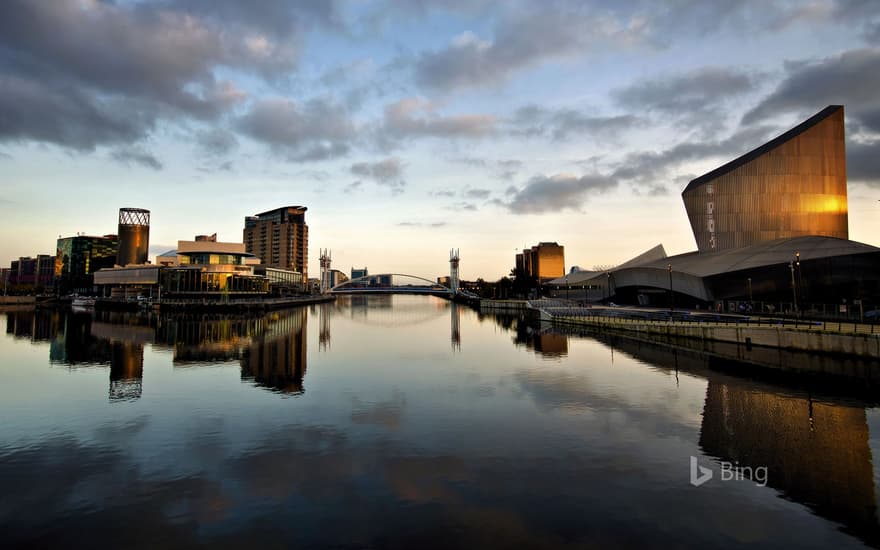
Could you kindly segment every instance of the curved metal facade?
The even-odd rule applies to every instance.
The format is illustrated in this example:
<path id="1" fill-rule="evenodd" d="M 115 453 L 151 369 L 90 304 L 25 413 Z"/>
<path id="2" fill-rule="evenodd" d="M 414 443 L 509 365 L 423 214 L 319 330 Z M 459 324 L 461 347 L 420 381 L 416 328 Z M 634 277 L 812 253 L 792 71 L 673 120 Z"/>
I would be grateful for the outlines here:
<path id="1" fill-rule="evenodd" d="M 830 106 L 801 124 L 766 144 L 690 182 L 682 195 L 698 248 L 701 252 L 737 248 L 764 241 L 810 235 L 848 238 L 847 180 L 844 135 L 844 111 L 842 106 Z"/>
<path id="2" fill-rule="evenodd" d="M 148 258 L 150 214 L 149 210 L 133 208 L 120 208 L 119 213 L 118 234 L 119 244 L 116 264 L 122 266 L 133 264 L 145 264 Z"/>

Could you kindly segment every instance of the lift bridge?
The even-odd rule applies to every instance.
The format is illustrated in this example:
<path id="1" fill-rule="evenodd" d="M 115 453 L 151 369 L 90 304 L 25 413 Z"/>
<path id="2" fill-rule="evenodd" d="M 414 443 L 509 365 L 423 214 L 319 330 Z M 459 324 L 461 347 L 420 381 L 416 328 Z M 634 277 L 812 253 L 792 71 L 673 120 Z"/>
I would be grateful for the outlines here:
<path id="1" fill-rule="evenodd" d="M 347 281 L 329 289 L 329 293 L 338 294 L 402 294 L 435 295 L 443 297 L 451 297 L 455 294 L 453 290 L 436 282 L 416 276 L 403 274 L 390 273 L 386 274 L 369 275 Z"/>

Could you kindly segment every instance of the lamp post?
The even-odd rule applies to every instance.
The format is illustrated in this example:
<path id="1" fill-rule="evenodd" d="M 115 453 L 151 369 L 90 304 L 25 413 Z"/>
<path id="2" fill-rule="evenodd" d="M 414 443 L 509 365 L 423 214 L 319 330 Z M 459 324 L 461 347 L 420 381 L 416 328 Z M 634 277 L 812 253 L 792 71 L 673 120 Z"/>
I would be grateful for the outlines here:
<path id="1" fill-rule="evenodd" d="M 672 285 L 672 265 L 668 264 L 667 268 L 668 272 L 669 282 L 669 301 L 670 317 L 674 308 L 674 297 Z"/>
<path id="2" fill-rule="evenodd" d="M 749 305 L 752 311 L 754 308 L 753 303 L 752 284 L 752 280 L 749 276 L 749 278 L 747 278 L 747 287 L 748 293 Z"/>
<path id="3" fill-rule="evenodd" d="M 789 265 L 791 273 L 791 282 L 793 297 L 793 309 L 796 315 L 798 313 L 797 298 L 797 294 L 795 276 L 795 268 L 794 261 L 791 261 Z"/>
<path id="4" fill-rule="evenodd" d="M 805 290 L 802 279 L 800 257 L 800 252 L 796 250 L 795 257 L 796 276 L 797 286 L 799 287 L 802 301 L 806 299 L 806 295 Z"/>

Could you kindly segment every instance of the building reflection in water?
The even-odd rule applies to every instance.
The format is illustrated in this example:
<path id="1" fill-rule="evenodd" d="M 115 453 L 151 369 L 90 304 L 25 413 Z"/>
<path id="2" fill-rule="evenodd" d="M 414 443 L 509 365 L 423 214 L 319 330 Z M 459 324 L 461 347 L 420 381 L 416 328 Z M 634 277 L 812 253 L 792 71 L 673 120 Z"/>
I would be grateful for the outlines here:
<path id="1" fill-rule="evenodd" d="M 460 350 L 461 346 L 460 323 L 460 310 L 458 304 L 451 302 L 450 305 L 451 327 L 451 344 L 453 350 Z"/>
<path id="2" fill-rule="evenodd" d="M 144 348 L 141 344 L 130 342 L 113 342 L 112 347 L 109 396 L 112 401 L 140 399 L 142 393 L 143 368 L 144 360 Z"/>
<path id="3" fill-rule="evenodd" d="M 482 321 L 487 318 L 504 328 L 514 332 L 513 342 L 517 345 L 523 345 L 528 349 L 546 358 L 557 358 L 567 356 L 569 336 L 554 329 L 545 323 L 537 324 L 521 315 L 500 313 L 483 313 L 478 317 Z"/>
<path id="4" fill-rule="evenodd" d="M 709 379 L 700 439 L 700 445 L 706 453 L 741 466 L 766 467 L 768 472 L 768 485 L 781 491 L 787 498 L 807 505 L 819 515 L 843 524 L 846 530 L 873 544 L 880 542 L 880 530 L 876 515 L 876 499 L 868 428 L 864 406 L 837 401 L 816 400 L 809 395 L 787 392 L 731 377 L 715 375 Z"/>
<path id="5" fill-rule="evenodd" d="M 258 385 L 283 393 L 300 394 L 304 392 L 303 380 L 306 372 L 307 356 L 307 311 L 304 307 L 275 313 L 269 316 L 270 323 L 265 331 L 254 338 L 252 343 L 244 349 L 241 359 L 241 375 L 243 380 L 251 379 Z"/>
<path id="6" fill-rule="evenodd" d="M 317 305 L 317 309 L 320 327 L 319 332 L 319 351 L 326 351 L 330 349 L 331 333 L 330 321 L 331 315 L 331 308 L 334 304 L 325 302 Z"/>
<path id="7" fill-rule="evenodd" d="M 663 346 L 624 338 L 596 336 L 620 351 L 654 367 L 692 374 L 708 380 L 699 443 L 705 454 L 741 467 L 767 467 L 767 485 L 780 492 L 783 497 L 807 506 L 818 515 L 842 524 L 844 530 L 872 545 L 880 545 L 880 536 L 866 408 L 878 405 L 874 393 L 866 392 L 862 383 L 841 377 L 817 380 L 809 377 L 765 368 L 749 370 L 749 365 L 707 355 L 693 350 Z"/>

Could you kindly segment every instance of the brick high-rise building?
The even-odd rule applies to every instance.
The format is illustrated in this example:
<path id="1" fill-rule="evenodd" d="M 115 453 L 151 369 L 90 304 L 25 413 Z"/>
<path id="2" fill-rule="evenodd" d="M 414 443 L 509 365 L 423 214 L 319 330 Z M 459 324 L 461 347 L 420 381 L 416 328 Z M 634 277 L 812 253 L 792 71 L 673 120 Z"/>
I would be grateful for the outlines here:
<path id="1" fill-rule="evenodd" d="M 245 226 L 243 232 L 243 240 L 247 252 L 258 256 L 263 264 L 273 267 L 292 270 L 302 273 L 303 279 L 307 280 L 308 246 L 308 229 L 304 218 L 307 208 L 303 206 L 289 206 L 275 209 L 245 218 Z"/>

